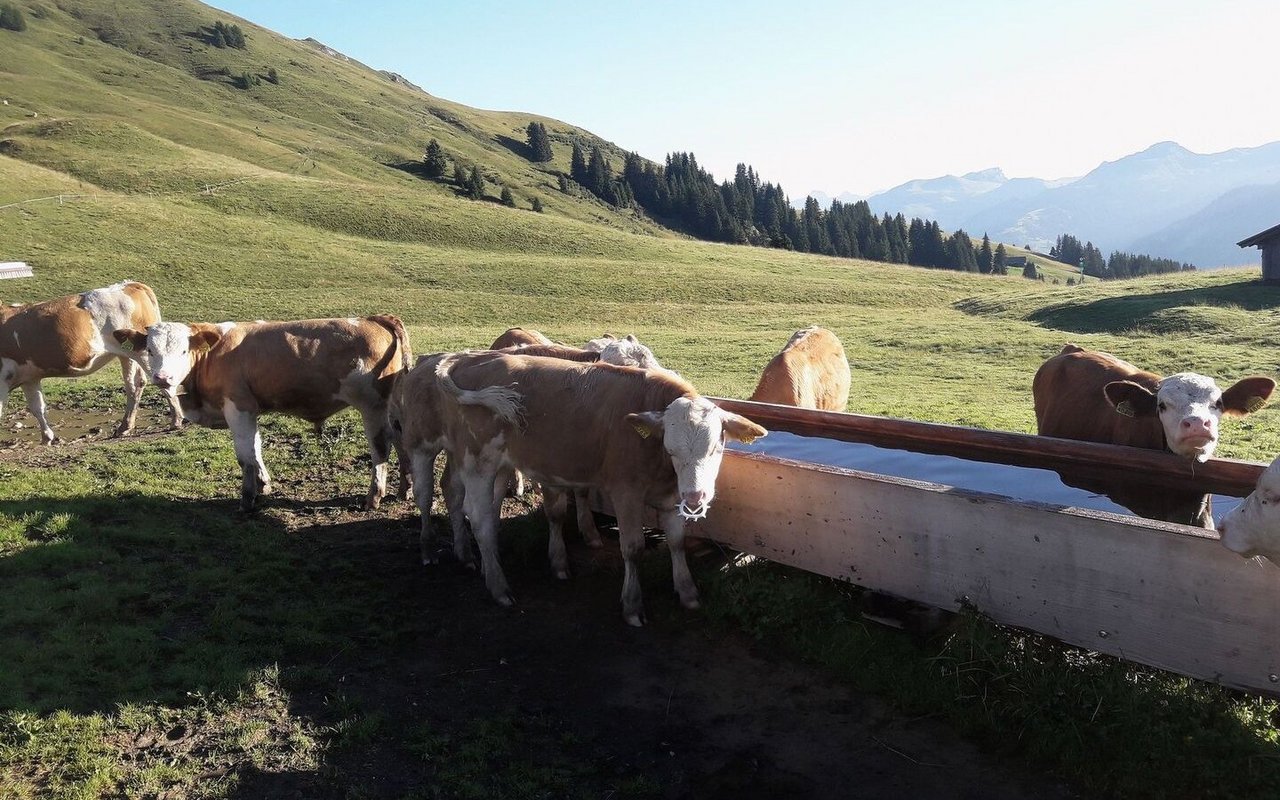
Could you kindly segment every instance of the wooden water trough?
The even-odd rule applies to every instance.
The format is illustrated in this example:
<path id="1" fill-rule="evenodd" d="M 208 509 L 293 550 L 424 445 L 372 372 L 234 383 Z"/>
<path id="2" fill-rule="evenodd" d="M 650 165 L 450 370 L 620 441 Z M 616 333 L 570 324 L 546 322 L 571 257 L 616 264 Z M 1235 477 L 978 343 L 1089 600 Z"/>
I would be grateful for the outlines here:
<path id="1" fill-rule="evenodd" d="M 1103 511 L 1022 500 L 938 484 L 751 453 L 727 451 L 711 514 L 689 531 L 760 557 L 951 611 L 967 604 L 999 623 L 1039 632 L 1078 646 L 1228 686 L 1271 694 L 1280 692 L 1280 569 L 1266 561 L 1244 559 L 1224 549 L 1212 531 Z M 1095 477 L 1148 477 L 1152 486 L 1241 497 L 1249 494 L 1265 465 L 1221 458 L 1196 465 L 1170 454 L 1123 447 L 843 413 L 824 412 L 718 398 L 716 403 L 774 430 L 982 461 L 1087 473 Z"/>

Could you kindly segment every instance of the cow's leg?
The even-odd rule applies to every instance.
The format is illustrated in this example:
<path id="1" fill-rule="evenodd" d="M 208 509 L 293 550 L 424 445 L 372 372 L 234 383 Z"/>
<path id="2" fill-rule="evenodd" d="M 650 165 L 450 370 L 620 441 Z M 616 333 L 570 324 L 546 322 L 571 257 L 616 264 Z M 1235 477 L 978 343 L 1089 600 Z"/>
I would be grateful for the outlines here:
<path id="1" fill-rule="evenodd" d="M 618 526 L 620 550 L 624 559 L 624 583 L 621 597 L 624 617 L 627 623 L 633 626 L 643 626 L 645 621 L 637 561 L 644 549 L 643 527 L 642 523 L 644 506 L 640 498 L 629 495 L 619 496 L 615 493 L 614 500 Z"/>
<path id="2" fill-rule="evenodd" d="M 512 606 L 514 602 L 499 560 L 498 530 L 498 520 L 492 499 L 498 471 L 482 463 L 475 466 L 464 466 L 459 470 L 464 488 L 464 508 L 469 519 L 479 547 L 481 558 L 481 567 L 487 587 L 496 601 L 505 606 Z"/>
<path id="3" fill-rule="evenodd" d="M 460 470 L 456 468 L 456 457 L 447 455 L 442 480 L 442 492 L 452 533 L 454 554 L 458 562 L 471 569 L 475 569 L 474 553 L 471 546 L 472 536 L 471 530 L 466 518 L 465 502 L 465 490 Z"/>
<path id="4" fill-rule="evenodd" d="M 179 430 L 183 425 L 184 421 L 184 417 L 177 387 L 171 387 L 162 390 L 164 394 L 170 410 L 170 430 Z M 145 372 L 143 376 L 145 382 Z"/>
<path id="5" fill-rule="evenodd" d="M 41 433 L 42 443 L 50 446 L 55 440 L 55 434 L 47 422 L 45 403 L 40 380 L 35 380 L 22 386 L 29 411 L 36 420 Z"/>
<path id="6" fill-rule="evenodd" d="M 43 395 L 41 382 L 37 380 L 26 384 L 22 386 L 28 410 L 34 418 L 41 433 L 42 444 L 51 445 L 57 439 L 47 420 L 45 401 Z"/>
<path id="7" fill-rule="evenodd" d="M 518 470 L 516 470 L 514 474 L 514 484 L 513 493 L 515 497 L 523 497 L 526 487 L 523 473 Z"/>
<path id="8" fill-rule="evenodd" d="M 377 510 L 386 491 L 389 451 L 389 433 L 385 406 L 359 408 L 362 418 L 365 432 L 369 447 L 371 463 L 371 482 L 364 506 L 365 510 Z"/>
<path id="9" fill-rule="evenodd" d="M 129 357 L 119 356 L 126 399 L 126 407 L 122 421 L 113 433 L 114 438 L 131 435 L 135 427 L 138 408 L 146 380 L 142 367 L 135 361 Z"/>
<path id="10" fill-rule="evenodd" d="M 3 417 L 4 406 L 12 389 L 15 378 L 16 367 L 16 363 L 9 359 L 0 358 L 0 418 Z"/>
<path id="11" fill-rule="evenodd" d="M 549 530 L 548 541 L 548 559 L 557 578 L 565 581 L 569 578 L 567 554 L 563 537 L 563 529 L 567 514 L 569 491 L 547 486 L 543 484 L 543 509 L 548 521 Z"/>
<path id="12" fill-rule="evenodd" d="M 700 608 L 698 592 L 687 564 L 684 533 L 685 521 L 678 512 L 673 509 L 662 514 L 662 523 L 672 561 L 672 571 L 674 587 L 684 607 L 690 609 Z"/>
<path id="13" fill-rule="evenodd" d="M 422 565 L 436 564 L 438 560 L 438 547 L 431 518 L 431 514 L 434 496 L 434 465 L 439 451 L 434 452 L 424 449 L 413 450 L 411 458 L 414 483 L 417 488 L 415 499 L 421 516 L 420 549 Z"/>
<path id="14" fill-rule="evenodd" d="M 242 469 L 242 480 L 241 503 L 242 509 L 247 512 L 253 510 L 255 501 L 260 489 L 264 489 L 263 494 L 270 493 L 270 478 L 266 474 L 261 455 L 261 437 L 258 430 L 256 413 L 239 409 L 229 400 L 224 407 L 224 415 L 232 436 L 236 458 Z"/>
<path id="15" fill-rule="evenodd" d="M 397 495 L 397 500 L 406 501 L 410 498 L 414 484 L 412 459 L 401 444 L 398 437 L 392 436 L 392 447 L 396 454 L 399 474 L 399 483 Z M 430 504 L 434 490 L 434 473 L 433 475 L 427 502 Z"/>
<path id="16" fill-rule="evenodd" d="M 577 489 L 573 493 L 578 528 L 588 547 L 597 548 L 603 547 L 603 541 L 596 525 L 594 516 L 591 509 L 587 490 Z"/>

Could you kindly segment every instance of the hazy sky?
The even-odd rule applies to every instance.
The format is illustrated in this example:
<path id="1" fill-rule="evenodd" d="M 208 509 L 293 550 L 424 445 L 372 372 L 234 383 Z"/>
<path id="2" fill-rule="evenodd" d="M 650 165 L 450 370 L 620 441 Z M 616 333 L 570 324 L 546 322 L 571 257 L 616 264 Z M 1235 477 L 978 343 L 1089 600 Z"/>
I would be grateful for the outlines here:
<path id="1" fill-rule="evenodd" d="M 870 193 L 908 180 L 999 166 L 1009 175 L 1053 178 L 1077 175 L 1160 141 L 1173 140 L 1201 154 L 1280 140 L 1279 51 L 1273 43 L 1280 26 L 1280 2 L 1270 0 L 1128 2 L 1121 0 L 938 2 L 761 2 L 757 0 L 699 0 L 616 3 L 494 0 L 340 2 L 336 0 L 217 0 L 217 6 L 295 39 L 311 36 L 373 67 L 399 72 L 434 95 L 475 107 L 533 112 L 579 125 L 658 162 L 670 151 L 690 151 L 721 180 L 743 161 L 796 198 L 812 191 Z"/>

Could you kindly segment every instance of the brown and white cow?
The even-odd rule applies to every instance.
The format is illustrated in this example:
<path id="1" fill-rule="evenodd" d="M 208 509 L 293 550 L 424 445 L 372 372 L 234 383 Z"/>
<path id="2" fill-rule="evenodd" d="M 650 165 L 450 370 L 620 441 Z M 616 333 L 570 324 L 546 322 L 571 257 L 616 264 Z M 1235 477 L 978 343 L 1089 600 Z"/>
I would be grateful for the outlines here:
<path id="1" fill-rule="evenodd" d="M 755 391 L 749 399 L 753 401 L 825 410 L 844 411 L 847 406 L 851 382 L 850 368 L 842 345 L 836 334 L 815 325 L 795 332 L 785 347 L 765 366 Z"/>
<path id="2" fill-rule="evenodd" d="M 620 338 L 606 332 L 600 337 L 590 340 L 584 344 L 583 349 L 601 353 L 601 362 L 622 366 L 631 366 L 647 369 L 665 369 L 656 358 L 651 349 L 641 343 L 632 333 Z"/>
<path id="3" fill-rule="evenodd" d="M 496 535 L 502 491 L 508 471 L 518 469 L 554 490 L 597 488 L 609 493 L 616 511 L 625 570 L 621 605 L 628 624 L 643 625 L 643 609 L 636 560 L 643 548 L 643 520 L 646 507 L 657 510 L 671 551 L 674 585 L 685 607 L 698 607 L 698 596 L 684 554 L 684 521 L 704 517 L 712 500 L 726 437 L 746 442 L 766 434 L 766 430 L 744 418 L 724 411 L 699 395 L 692 385 L 671 373 L 493 352 L 439 354 L 422 360 L 396 390 L 390 414 L 413 464 L 425 552 L 431 539 L 428 493 L 436 454 L 447 449 L 460 490 L 452 495 L 446 485 L 446 501 L 462 503 L 480 549 L 482 570 L 491 594 L 501 603 L 511 605 L 511 593 L 499 562 Z M 568 572 L 561 531 L 562 495 L 545 504 L 552 520 L 548 554 L 557 573 Z M 455 550 L 461 550 L 455 529 Z"/>
<path id="4" fill-rule="evenodd" d="M 223 325 L 159 323 L 142 330 L 128 328 L 115 331 L 116 340 L 130 343 L 137 358 L 149 367 L 152 381 L 163 388 L 181 388 L 182 411 L 187 418 L 201 425 L 230 428 L 242 474 L 241 506 L 251 511 L 258 494 L 270 494 L 272 480 L 263 460 L 257 418 L 263 412 L 278 412 L 308 420 L 319 430 L 324 420 L 348 406 L 360 412 L 370 450 L 372 477 L 364 507 L 375 510 L 385 494 L 390 440 L 386 411 L 393 384 L 411 363 L 410 344 L 400 319 L 389 314 L 361 318 L 327 319 Z M 407 497 L 407 466 L 402 460 L 401 496 Z"/>
<path id="5" fill-rule="evenodd" d="M 38 423 L 44 444 L 51 444 L 56 437 L 47 420 L 41 382 L 44 378 L 85 376 L 96 371 L 112 360 L 119 360 L 124 380 L 126 401 L 124 418 L 114 432 L 116 437 L 130 434 L 135 426 L 138 405 L 146 382 L 143 372 L 111 333 L 121 327 L 144 327 L 160 322 L 161 314 L 153 289 L 143 283 L 126 281 L 111 286 L 37 303 L 0 307 L 0 414 L 10 390 L 22 386 L 28 408 Z M 175 426 L 181 421 L 175 394 L 168 393 Z"/>
<path id="6" fill-rule="evenodd" d="M 1254 491 L 1238 506 L 1225 516 L 1218 526 L 1221 544 L 1228 549 L 1246 558 L 1263 556 L 1280 566 L 1280 456 L 1267 467 L 1259 478 Z"/>
<path id="7" fill-rule="evenodd" d="M 1176 455 L 1202 463 L 1213 454 L 1219 439 L 1219 421 L 1222 416 L 1243 416 L 1263 406 L 1276 387 L 1273 378 L 1258 376 L 1243 378 L 1223 392 L 1211 377 L 1189 372 L 1177 373 L 1163 378 L 1104 352 L 1091 351 L 1068 343 L 1060 353 L 1044 362 L 1033 379 L 1033 396 L 1039 435 L 1170 451 Z M 1213 527 L 1207 496 L 1198 494 L 1178 495 L 1122 487 L 1105 493 L 1141 515 L 1203 527 Z"/>
<path id="8" fill-rule="evenodd" d="M 525 345 L 549 345 L 553 344 L 552 340 L 535 330 L 518 327 L 513 327 L 508 329 L 502 334 L 490 345 L 489 349 L 496 350 Z"/>

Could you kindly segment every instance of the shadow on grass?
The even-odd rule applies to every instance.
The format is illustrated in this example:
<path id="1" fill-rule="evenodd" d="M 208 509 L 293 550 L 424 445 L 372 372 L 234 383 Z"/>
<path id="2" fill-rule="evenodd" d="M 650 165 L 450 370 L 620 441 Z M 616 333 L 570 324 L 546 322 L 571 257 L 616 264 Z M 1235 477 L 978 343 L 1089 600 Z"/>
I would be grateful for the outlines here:
<path id="1" fill-rule="evenodd" d="M 1046 327 L 1078 333 L 1119 333 L 1142 326 L 1142 321 L 1155 314 L 1174 308 L 1193 306 L 1212 306 L 1250 311 L 1266 310 L 1280 307 L 1280 287 L 1264 285 L 1261 281 L 1248 281 L 1223 285 L 1176 291 L 1110 297 L 1083 304 L 1068 304 L 1050 305 L 1029 315 L 1028 320 Z"/>
<path id="2" fill-rule="evenodd" d="M 326 512 L 323 503 L 267 500 L 266 510 L 250 517 L 239 512 L 235 500 L 178 501 L 142 496 L 84 496 L 63 500 L 0 500 L 0 513 L 21 526 L 32 545 L 0 559 L 0 654 L 0 708 L 44 713 L 56 710 L 109 713 L 120 703 L 182 704 L 191 693 L 229 692 L 262 667 L 279 664 L 284 682 L 302 686 L 326 683 L 335 655 L 356 649 L 375 659 L 395 656 L 385 651 L 409 630 L 418 630 L 416 606 L 423 598 L 439 597 L 432 607 L 486 598 L 482 582 L 458 568 L 423 569 L 417 561 L 417 516 L 390 518 L 385 514 L 350 514 L 342 504 Z M 523 519 L 504 524 L 504 548 L 521 528 L 536 531 L 540 522 Z M 315 524 L 290 530 L 279 520 L 287 514 L 315 514 Z M 410 510 L 405 503 L 390 503 L 393 515 Z"/>

